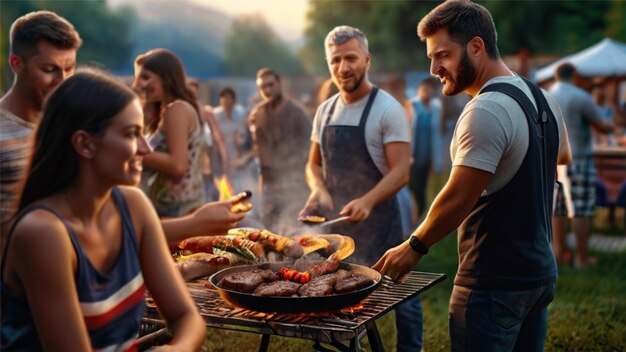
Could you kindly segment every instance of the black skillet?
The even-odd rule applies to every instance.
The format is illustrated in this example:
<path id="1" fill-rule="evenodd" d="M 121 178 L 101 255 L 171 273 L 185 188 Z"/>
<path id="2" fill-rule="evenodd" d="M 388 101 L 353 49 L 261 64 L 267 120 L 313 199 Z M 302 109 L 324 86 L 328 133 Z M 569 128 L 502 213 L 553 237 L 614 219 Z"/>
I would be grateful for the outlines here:
<path id="1" fill-rule="evenodd" d="M 255 269 L 270 269 L 275 272 L 289 264 L 280 262 L 230 267 L 222 270 L 212 275 L 209 280 L 216 288 L 222 298 L 229 304 L 256 311 L 267 312 L 303 313 L 318 312 L 328 312 L 355 305 L 365 298 L 380 285 L 382 281 L 380 273 L 368 267 L 360 265 L 341 262 L 340 268 L 349 271 L 354 274 L 360 274 L 368 276 L 373 280 L 372 284 L 363 288 L 350 292 L 319 297 L 290 297 L 256 296 L 252 294 L 240 292 L 229 289 L 223 288 L 218 285 L 221 279 L 230 274 L 242 271 L 249 271 Z"/>

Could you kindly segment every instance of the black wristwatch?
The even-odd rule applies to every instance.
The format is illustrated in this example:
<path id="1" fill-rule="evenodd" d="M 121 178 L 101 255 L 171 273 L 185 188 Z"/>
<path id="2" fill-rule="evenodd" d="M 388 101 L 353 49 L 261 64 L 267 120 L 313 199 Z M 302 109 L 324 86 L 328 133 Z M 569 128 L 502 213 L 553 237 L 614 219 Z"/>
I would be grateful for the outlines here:
<path id="1" fill-rule="evenodd" d="M 409 243 L 412 249 L 416 252 L 422 255 L 425 255 L 430 251 L 418 237 L 412 235 L 410 238 Z"/>

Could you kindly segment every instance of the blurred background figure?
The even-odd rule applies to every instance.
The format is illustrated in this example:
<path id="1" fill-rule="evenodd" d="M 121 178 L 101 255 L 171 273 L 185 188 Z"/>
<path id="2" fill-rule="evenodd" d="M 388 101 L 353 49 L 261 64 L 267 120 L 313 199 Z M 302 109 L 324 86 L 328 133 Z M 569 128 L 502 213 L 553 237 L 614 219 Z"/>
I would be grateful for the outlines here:
<path id="1" fill-rule="evenodd" d="M 600 117 L 605 121 L 612 124 L 616 123 L 618 121 L 620 112 L 618 107 L 614 102 L 615 100 L 608 95 L 604 85 L 600 84 L 595 84 L 592 90 L 593 101 L 594 101 L 598 108 Z M 614 146 L 617 144 L 614 135 L 604 133 L 600 130 L 592 128 L 593 138 L 593 146 Z"/>
<path id="2" fill-rule="evenodd" d="M 252 191 L 254 196 L 249 200 L 254 206 L 243 223 L 246 226 L 260 227 L 259 214 L 259 201 L 260 197 L 259 186 L 259 166 L 258 159 L 254 153 L 252 146 L 252 137 L 248 128 L 247 119 L 249 112 L 246 108 L 237 102 L 237 94 L 232 87 L 226 86 L 219 93 L 219 105 L 213 109 L 219 128 L 222 132 L 224 140 L 225 152 L 224 167 L 221 174 L 227 176 L 235 193 L 247 190 Z"/>
<path id="3" fill-rule="evenodd" d="M 575 67 L 570 63 L 563 63 L 556 68 L 555 78 L 556 82 L 549 90 L 560 106 L 569 137 L 572 156 L 572 162 L 567 168 L 567 175 L 558 174 L 559 181 L 565 184 L 565 193 L 569 188 L 569 194 L 565 194 L 564 199 L 572 201 L 570 207 L 573 211 L 573 218 L 571 222 L 571 227 L 576 239 L 575 267 L 584 268 L 596 265 L 596 259 L 588 255 L 588 242 L 591 232 L 592 219 L 594 215 L 596 196 L 595 191 L 596 171 L 592 156 L 592 128 L 606 135 L 614 130 L 612 124 L 601 117 L 599 111 L 590 94 L 576 85 L 577 76 Z M 555 209 L 553 217 L 553 246 L 557 262 L 562 263 L 568 261 L 568 256 L 565 243 L 569 220 L 567 209 L 562 206 Z"/>
<path id="4" fill-rule="evenodd" d="M 187 84 L 188 88 L 194 97 L 199 108 L 200 117 L 202 121 L 203 135 L 205 150 L 203 164 L 203 171 L 205 198 L 206 201 L 214 201 L 219 199 L 219 192 L 215 184 L 215 178 L 221 175 L 226 168 L 227 156 L 223 133 L 219 127 L 211 105 L 204 105 L 200 98 L 200 83 L 198 79 L 194 78 L 187 78 Z"/>
<path id="5" fill-rule="evenodd" d="M 146 104 L 155 112 L 154 120 L 151 125 L 155 127 L 155 150 L 144 157 L 144 164 L 157 171 L 148 182 L 150 197 L 160 217 L 176 217 L 190 213 L 204 203 L 204 189 L 202 167 L 204 144 L 202 122 L 196 99 L 187 87 L 184 68 L 178 57 L 172 52 L 166 49 L 158 48 L 136 57 L 134 86 L 144 95 Z"/>
<path id="6" fill-rule="evenodd" d="M 223 132 L 226 152 L 226 159 L 224 173 L 228 176 L 232 183 L 233 188 L 237 191 L 242 191 L 248 189 L 252 190 L 256 188 L 258 184 L 258 167 L 252 149 L 252 138 L 247 125 L 248 111 L 241 105 L 237 101 L 237 95 L 233 88 L 229 87 L 224 87 L 219 94 L 219 105 L 214 110 L 218 125 Z"/>
<path id="7" fill-rule="evenodd" d="M 427 186 L 430 173 L 441 174 L 442 168 L 441 125 L 441 102 L 439 98 L 435 96 L 438 85 L 436 78 L 429 77 L 421 81 L 418 87 L 416 96 L 411 100 L 413 113 L 411 125 L 412 137 L 412 162 L 410 170 L 409 185 L 411 191 L 415 199 L 416 205 L 416 218 L 418 222 L 427 206 L 426 202 L 427 196 Z"/>
<path id="8" fill-rule="evenodd" d="M 384 85 L 382 83 L 381 86 L 386 87 L 386 91 L 398 101 L 403 108 L 405 113 L 405 117 L 410 126 L 413 118 L 414 110 L 411 100 L 406 96 L 407 83 L 405 78 L 400 74 L 393 74 Z M 409 184 L 407 184 L 400 189 L 397 194 L 399 205 L 399 212 L 401 212 L 402 230 L 403 238 L 407 238 L 411 233 L 414 226 L 412 218 L 413 220 L 414 207 Z"/>
<path id="9" fill-rule="evenodd" d="M 315 110 L 316 111 L 319 106 L 325 101 L 329 99 L 336 94 L 339 93 L 339 90 L 332 80 L 332 78 L 327 78 L 322 84 L 318 92 Z"/>
<path id="10" fill-rule="evenodd" d="M 279 232 L 288 233 L 300 226 L 297 219 L 300 206 L 306 203 L 309 192 L 305 178 L 305 168 L 308 158 L 308 148 L 312 127 L 312 119 L 308 116 L 304 107 L 297 101 L 283 93 L 279 75 L 274 70 L 267 68 L 261 68 L 256 74 L 256 82 L 264 101 L 252 111 L 248 120 L 260 166 L 262 195 L 261 218 L 265 226 Z"/>

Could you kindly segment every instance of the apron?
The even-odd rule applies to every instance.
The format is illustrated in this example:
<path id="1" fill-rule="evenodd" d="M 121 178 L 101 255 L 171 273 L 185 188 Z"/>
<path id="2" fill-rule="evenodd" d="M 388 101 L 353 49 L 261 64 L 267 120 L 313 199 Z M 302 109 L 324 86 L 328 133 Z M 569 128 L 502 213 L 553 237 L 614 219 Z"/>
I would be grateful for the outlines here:
<path id="1" fill-rule="evenodd" d="M 328 123 L 334 112 L 335 105 L 340 96 L 335 99 L 331 106 L 325 122 L 321 143 L 322 169 L 325 183 L 333 199 L 334 208 L 333 215 L 338 216 L 338 212 L 349 202 L 365 194 L 375 187 L 383 177 L 368 152 L 365 137 L 365 125 L 373 102 L 379 89 L 375 86 L 371 92 L 363 112 L 358 126 L 333 125 L 329 127 Z M 399 244 L 402 240 L 402 229 L 398 198 L 397 194 L 389 199 L 375 206 L 372 210 L 368 218 L 360 222 L 343 224 L 331 227 L 331 232 L 349 236 L 354 239 L 356 248 L 349 260 L 355 263 L 371 266 L 390 248 Z"/>

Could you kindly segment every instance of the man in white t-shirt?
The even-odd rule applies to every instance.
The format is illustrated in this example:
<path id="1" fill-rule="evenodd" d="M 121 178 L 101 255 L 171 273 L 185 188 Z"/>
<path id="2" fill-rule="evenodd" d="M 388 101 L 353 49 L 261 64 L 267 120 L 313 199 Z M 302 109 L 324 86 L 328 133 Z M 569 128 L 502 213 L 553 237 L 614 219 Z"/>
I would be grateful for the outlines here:
<path id="1" fill-rule="evenodd" d="M 388 251 L 373 267 L 399 282 L 428 251 L 431 246 L 458 228 L 459 265 L 450 302 L 449 319 L 452 350 L 543 350 L 547 329 L 547 306 L 554 297 L 557 268 L 550 244 L 552 200 L 557 163 L 565 163 L 569 157 L 569 149 L 561 113 L 554 99 L 534 85 L 511 72 L 501 59 L 496 44 L 497 35 L 491 14 L 482 6 L 467 0 L 449 0 L 439 5 L 421 20 L 418 26 L 419 37 L 427 43 L 427 55 L 431 61 L 431 74 L 440 78 L 445 96 L 464 92 L 473 98 L 465 107 L 457 123 L 451 146 L 453 166 L 449 180 L 434 201 L 425 219 L 406 242 Z"/>
<path id="2" fill-rule="evenodd" d="M 409 128 L 404 108 L 388 93 L 375 87 L 370 81 L 367 74 L 371 60 L 366 36 L 356 28 L 341 26 L 330 31 L 325 40 L 326 56 L 332 79 L 340 91 L 319 106 L 314 121 L 307 171 L 307 181 L 312 191 L 300 215 L 322 215 L 327 217 L 348 216 L 349 222 L 327 229 L 332 233 L 339 233 L 353 237 L 356 246 L 355 252 L 349 259 L 359 264 L 371 265 L 388 249 L 400 243 L 406 234 L 402 232 L 401 205 L 397 192 L 408 182 L 410 159 L 410 143 Z M 421 307 L 417 296 L 397 308 L 398 351 L 420 350 L 421 346 Z"/>

